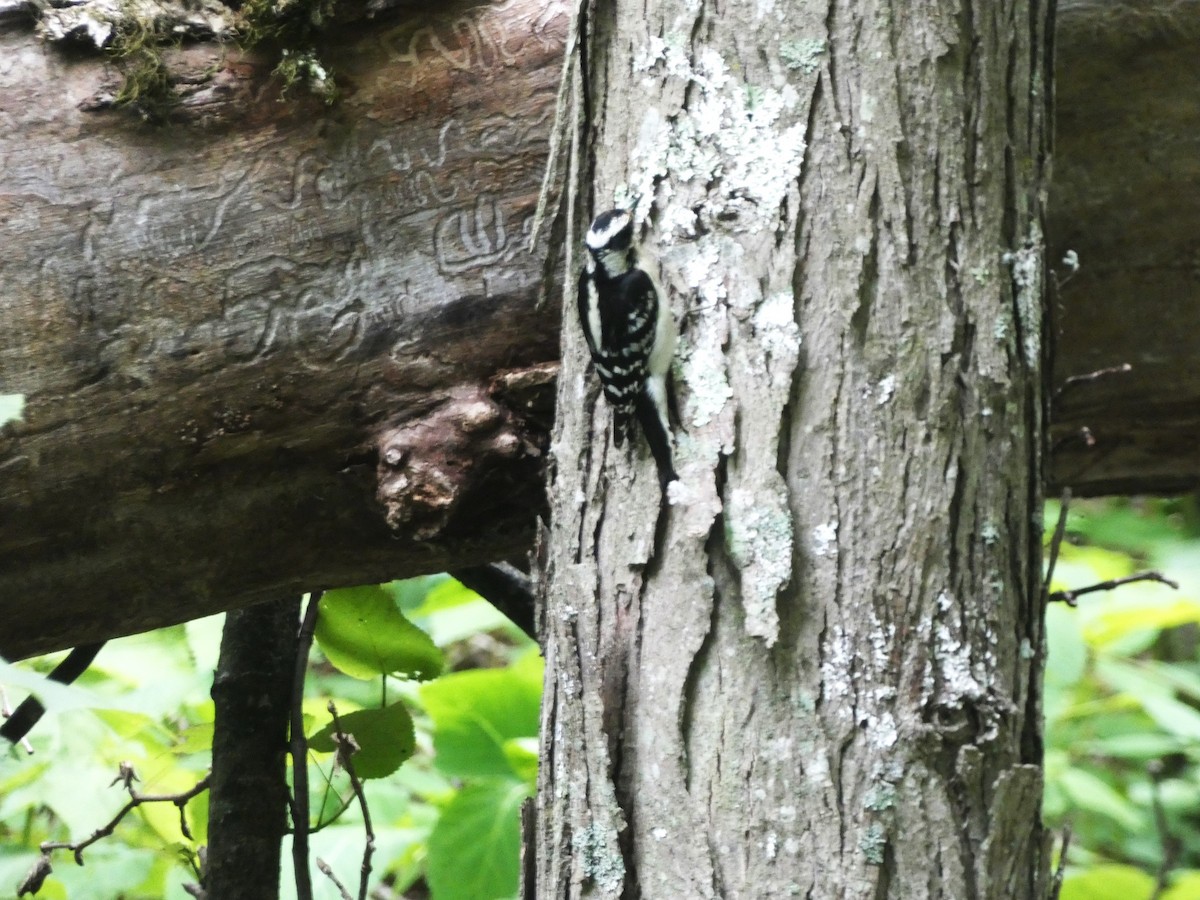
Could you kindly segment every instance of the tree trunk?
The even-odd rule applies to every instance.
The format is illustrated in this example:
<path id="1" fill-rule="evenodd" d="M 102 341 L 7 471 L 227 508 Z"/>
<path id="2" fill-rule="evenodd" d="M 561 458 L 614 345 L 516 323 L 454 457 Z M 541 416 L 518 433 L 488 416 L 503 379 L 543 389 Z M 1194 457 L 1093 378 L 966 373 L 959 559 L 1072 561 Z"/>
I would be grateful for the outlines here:
<path id="1" fill-rule="evenodd" d="M 266 59 L 203 43 L 167 53 L 184 95 L 169 127 L 147 127 L 125 112 L 96 107 L 117 90 L 114 67 L 36 41 L 0 16 L 0 217 L 7 247 L 0 261 L 0 393 L 25 397 L 24 420 L 0 427 L 0 652 L 12 658 L 153 627 L 312 587 L 363 583 L 504 558 L 527 549 L 542 500 L 542 450 L 552 411 L 536 399 L 552 380 L 558 347 L 556 306 L 537 302 L 550 285 L 543 265 L 550 243 L 531 251 L 528 235 L 544 173 L 546 122 L 553 110 L 566 18 L 562 5 L 521 0 L 433 14 L 406 12 L 330 40 L 326 51 L 344 97 L 333 111 L 301 93 L 281 103 Z"/>
<path id="2" fill-rule="evenodd" d="M 287 827 L 288 790 L 285 775 L 287 732 L 297 651 L 300 598 L 286 598 L 229 613 L 223 629 L 221 651 L 212 691 L 215 707 L 208 844 L 205 889 L 211 900 L 270 900 L 279 894 L 281 843 Z"/>
<path id="3" fill-rule="evenodd" d="M 1040 519 L 1045 368 L 1042 213 L 1052 92 L 1050 9 L 1036 1 L 918 7 L 906 3 L 724 6 L 666 0 L 643 7 L 603 5 L 581 19 L 582 73 L 568 117 L 580 116 L 576 238 L 587 216 L 617 203 L 636 204 L 648 253 L 683 327 L 675 372 L 682 418 L 670 504 L 660 515 L 653 466 L 644 448 L 616 451 L 574 316 L 568 312 L 554 445 L 553 524 L 544 558 L 546 680 L 535 896 L 1041 898 L 1046 846 L 1040 824 Z"/>

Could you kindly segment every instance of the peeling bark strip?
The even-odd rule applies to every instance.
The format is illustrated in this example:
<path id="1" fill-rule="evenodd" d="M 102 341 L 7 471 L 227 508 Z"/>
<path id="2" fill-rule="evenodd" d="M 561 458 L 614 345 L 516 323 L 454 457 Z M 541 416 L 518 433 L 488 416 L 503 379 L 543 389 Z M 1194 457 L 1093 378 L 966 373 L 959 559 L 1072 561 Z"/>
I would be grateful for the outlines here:
<path id="1" fill-rule="evenodd" d="M 675 898 L 848 897 L 1041 898 L 1046 858 L 1040 823 L 1040 500 L 1044 367 L 1042 197 L 1048 170 L 1051 12 L 1037 1 L 912 6 L 906 2 L 724 5 L 666 0 L 644 5 L 584 4 L 576 95 L 559 108 L 578 128 L 578 193 L 567 214 L 576 237 L 592 208 L 634 207 L 682 328 L 676 372 L 683 422 L 668 518 L 658 528 L 652 464 L 643 450 L 615 451 L 576 323 L 567 321 L 554 448 L 553 527 L 545 562 L 547 666 L 535 897 Z"/>
<path id="2" fill-rule="evenodd" d="M 8 251 L 0 260 L 0 393 L 24 396 L 23 421 L 6 424 L 0 439 L 0 654 L 16 657 L 174 622 L 319 584 L 350 584 L 480 562 L 525 550 L 541 498 L 536 465 L 521 447 L 477 462 L 470 491 L 463 485 L 455 507 L 466 512 L 394 540 L 375 495 L 377 433 L 404 428 L 459 394 L 480 393 L 503 371 L 513 386 L 558 355 L 557 321 L 536 307 L 544 278 L 545 245 L 530 253 L 527 234 L 538 196 L 567 20 L 562 5 L 516 0 L 377 20 L 369 32 L 331 41 L 328 56 L 345 90 L 340 106 L 278 102 L 261 66 L 219 47 L 190 46 L 177 58 L 237 88 L 192 96 L 192 125 L 141 129 L 120 113 L 87 111 L 114 75 L 106 65 L 37 43 L 29 30 L 0 29 L 0 221 Z M 499 384 L 492 394 L 510 424 L 529 412 Z"/>

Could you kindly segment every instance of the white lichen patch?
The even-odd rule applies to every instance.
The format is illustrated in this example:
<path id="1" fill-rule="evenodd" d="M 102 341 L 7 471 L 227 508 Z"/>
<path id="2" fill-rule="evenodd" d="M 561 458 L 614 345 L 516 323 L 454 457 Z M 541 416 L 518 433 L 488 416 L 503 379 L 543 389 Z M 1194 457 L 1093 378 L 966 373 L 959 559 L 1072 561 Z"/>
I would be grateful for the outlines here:
<path id="1" fill-rule="evenodd" d="M 934 627 L 934 651 L 932 658 L 939 667 L 947 700 L 975 700 L 983 697 L 985 692 L 979 676 L 974 670 L 969 642 L 958 635 L 962 625 L 960 604 L 944 591 L 937 597 L 937 621 Z"/>
<path id="2" fill-rule="evenodd" d="M 790 380 L 798 360 L 801 341 L 800 332 L 795 320 L 794 296 L 790 290 L 769 295 L 760 304 L 753 318 L 755 334 L 761 347 L 768 356 L 767 367 L 774 388 L 790 388 Z"/>
<path id="3" fill-rule="evenodd" d="M 621 889 L 625 873 L 623 860 L 617 849 L 616 834 L 596 823 L 576 833 L 572 841 L 573 848 L 579 859 L 584 875 L 592 880 L 604 893 L 614 893 Z"/>
<path id="4" fill-rule="evenodd" d="M 215 0 L 190 0 L 186 3 L 160 2 L 153 0 L 83 0 L 69 5 L 47 7 L 42 11 L 37 30 L 43 39 L 51 42 L 68 41 L 87 41 L 99 50 L 109 46 L 119 28 L 132 26 L 138 29 L 158 30 L 182 37 L 210 39 L 233 36 L 231 11 Z"/>
<path id="5" fill-rule="evenodd" d="M 683 378 L 689 388 L 686 416 L 691 425 L 698 428 L 707 425 L 719 415 L 733 394 L 726 372 L 724 355 L 719 336 L 711 328 L 697 333 L 697 342 L 684 345 L 680 351 L 680 366 Z"/>
<path id="6" fill-rule="evenodd" d="M 776 600 L 779 591 L 790 582 L 792 567 L 793 531 L 791 514 L 784 499 L 785 493 L 782 478 L 778 477 L 777 490 L 752 491 L 733 489 L 726 505 L 726 543 L 731 558 L 739 570 L 747 633 L 763 639 L 769 648 L 778 638 L 779 623 Z"/>
<path id="7" fill-rule="evenodd" d="M 812 74 L 820 67 L 820 60 L 826 50 L 826 43 L 823 39 L 810 38 L 798 41 L 783 41 L 780 46 L 780 56 L 789 70 L 799 70 L 807 74 Z"/>
<path id="8" fill-rule="evenodd" d="M 719 52 L 706 48 L 693 60 L 683 40 L 672 35 L 665 39 L 652 39 L 635 61 L 635 70 L 687 81 L 697 88 L 687 108 L 667 119 L 647 110 L 632 156 L 631 193 L 640 199 L 652 196 L 655 183 L 662 180 L 669 195 L 672 186 L 693 181 L 709 190 L 707 212 L 716 217 L 728 208 L 743 209 L 747 203 L 768 213 L 777 209 L 798 176 L 805 148 L 804 123 L 798 120 L 799 94 L 789 85 L 780 88 L 740 82 Z M 765 227 L 770 215 L 749 215 L 738 223 L 743 230 L 756 231 Z M 706 186 L 719 184 L 717 196 Z"/>
<path id="9" fill-rule="evenodd" d="M 897 381 L 895 374 L 888 374 L 875 387 L 876 405 L 883 406 L 890 402 L 894 394 Z"/>
<path id="10" fill-rule="evenodd" d="M 811 546 L 813 554 L 818 557 L 824 557 L 830 554 L 836 547 L 837 533 L 837 522 L 829 522 L 817 525 L 813 530 L 811 536 Z"/>
<path id="11" fill-rule="evenodd" d="M 872 823 L 859 841 L 859 848 L 864 854 L 868 863 L 875 865 L 882 865 L 884 861 L 884 850 L 886 846 L 887 839 L 882 825 L 878 823 Z"/>

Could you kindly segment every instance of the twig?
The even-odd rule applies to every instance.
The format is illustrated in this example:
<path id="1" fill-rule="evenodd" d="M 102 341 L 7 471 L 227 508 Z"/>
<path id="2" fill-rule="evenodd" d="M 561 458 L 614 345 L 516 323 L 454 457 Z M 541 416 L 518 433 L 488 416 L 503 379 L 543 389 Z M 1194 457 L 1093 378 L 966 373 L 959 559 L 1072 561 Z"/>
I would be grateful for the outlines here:
<path id="1" fill-rule="evenodd" d="M 1065 533 L 1072 494 L 1070 488 L 1064 488 L 1060 498 L 1060 510 L 1056 526 L 1050 544 L 1046 575 L 1044 581 L 1044 590 L 1047 601 L 1049 597 L 1049 588 L 1052 581 Z"/>
<path id="2" fill-rule="evenodd" d="M 1062 845 L 1060 851 L 1060 857 L 1052 881 L 1047 900 L 1058 900 L 1063 883 L 1068 852 L 1072 835 L 1071 827 L 1068 823 L 1064 828 L 1062 834 Z"/>
<path id="3" fill-rule="evenodd" d="M 307 771 L 307 743 L 304 732 L 302 707 L 305 681 L 322 591 L 313 591 L 310 597 L 300 629 L 293 680 L 289 747 L 293 771 L 293 791 L 290 803 L 293 823 L 292 857 L 298 900 L 313 900 L 312 883 L 308 860 L 309 850 L 309 793 Z"/>
<path id="4" fill-rule="evenodd" d="M 0 718 L 8 719 L 13 713 L 12 707 L 10 706 L 8 698 L 3 685 L 0 685 Z M 26 736 L 22 736 L 17 742 L 27 754 L 31 755 L 34 752 L 33 747 Z"/>
<path id="5" fill-rule="evenodd" d="M 355 900 L 347 889 L 336 876 L 333 871 L 331 866 L 321 858 L 317 856 L 316 863 L 318 870 L 328 877 L 333 883 L 339 891 L 342 900 Z"/>
<path id="6" fill-rule="evenodd" d="M 121 763 L 121 772 L 112 784 L 122 781 L 131 798 L 110 821 L 84 840 L 77 842 L 43 842 L 40 846 L 41 851 L 48 856 L 49 852 L 58 849 L 72 850 L 77 865 L 83 865 L 83 851 L 97 841 L 112 834 L 117 826 L 128 813 L 144 803 L 167 802 L 175 804 L 179 810 L 181 830 L 184 836 L 191 840 L 192 836 L 186 824 L 185 808 L 188 801 L 208 789 L 210 776 L 206 776 L 189 790 L 174 794 L 140 794 L 132 786 L 133 781 L 137 780 L 132 768 L 126 763 Z"/>
<path id="7" fill-rule="evenodd" d="M 0 727 L 0 736 L 14 743 L 20 742 L 44 715 L 45 708 L 38 698 L 31 695 L 23 700 Z M 86 670 L 105 643 L 99 642 L 76 647 L 47 675 L 47 680 L 70 685 Z M 21 743 L 31 753 L 33 748 L 26 742 Z"/>
<path id="8" fill-rule="evenodd" d="M 335 731 L 334 738 L 337 749 L 336 762 L 344 768 L 350 781 L 353 792 L 359 803 L 363 817 L 366 839 L 361 867 L 358 900 L 366 900 L 369 878 L 372 868 L 371 860 L 375 845 L 375 837 L 368 805 L 361 781 L 356 774 L 351 757 L 359 748 L 353 737 L 343 731 L 334 702 L 329 700 L 327 707 L 332 717 Z"/>
<path id="9" fill-rule="evenodd" d="M 531 578 L 512 565 L 505 563 L 495 563 L 450 570 L 449 574 L 469 589 L 477 593 L 508 618 L 532 639 L 537 640 L 535 625 L 535 601 Z"/>
<path id="10" fill-rule="evenodd" d="M 1133 370 L 1132 364 L 1124 363 L 1119 365 L 1100 369 L 1087 373 L 1068 377 L 1053 391 L 1053 399 L 1058 400 L 1068 391 L 1083 384 L 1089 383 L 1110 376 L 1120 374 L 1127 374 Z"/>
<path id="11" fill-rule="evenodd" d="M 1095 447 L 1097 441 L 1093 433 L 1090 428 L 1086 426 L 1082 426 L 1077 430 L 1066 435 L 1054 442 L 1050 449 L 1052 455 L 1058 453 L 1063 447 L 1067 446 L 1076 441 L 1081 441 L 1089 449 Z"/>
<path id="12" fill-rule="evenodd" d="M 1138 582 L 1149 581 L 1163 584 L 1177 590 L 1179 586 L 1175 581 L 1168 579 L 1156 571 L 1145 571 L 1072 590 L 1057 591 L 1049 595 L 1048 602 L 1064 602 L 1071 606 L 1075 606 L 1078 597 L 1095 592 L 1111 590 L 1123 585 Z"/>
<path id="13" fill-rule="evenodd" d="M 1157 900 L 1166 888 L 1169 877 L 1181 846 L 1180 839 L 1171 834 L 1170 828 L 1161 799 L 1161 782 L 1163 774 L 1163 767 L 1160 760 L 1152 760 L 1147 767 L 1151 782 L 1151 796 L 1156 828 L 1162 847 L 1162 858 L 1157 872 L 1155 889 L 1148 900 Z"/>

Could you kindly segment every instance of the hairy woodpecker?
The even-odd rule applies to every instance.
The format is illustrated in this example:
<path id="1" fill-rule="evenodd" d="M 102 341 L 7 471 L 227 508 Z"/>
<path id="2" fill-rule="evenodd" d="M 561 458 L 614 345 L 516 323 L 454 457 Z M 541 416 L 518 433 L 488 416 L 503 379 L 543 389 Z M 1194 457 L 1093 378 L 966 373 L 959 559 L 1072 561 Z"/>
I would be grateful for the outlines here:
<path id="1" fill-rule="evenodd" d="M 590 353 L 607 399 L 614 411 L 615 445 L 622 446 L 632 416 L 636 416 L 654 457 L 662 490 L 677 477 L 672 464 L 672 440 L 668 416 L 667 379 L 676 339 L 675 326 L 668 305 L 652 277 L 638 266 L 637 249 L 633 241 L 633 216 L 626 210 L 616 208 L 596 216 L 586 236 L 587 261 L 578 283 L 579 316 Z"/>

